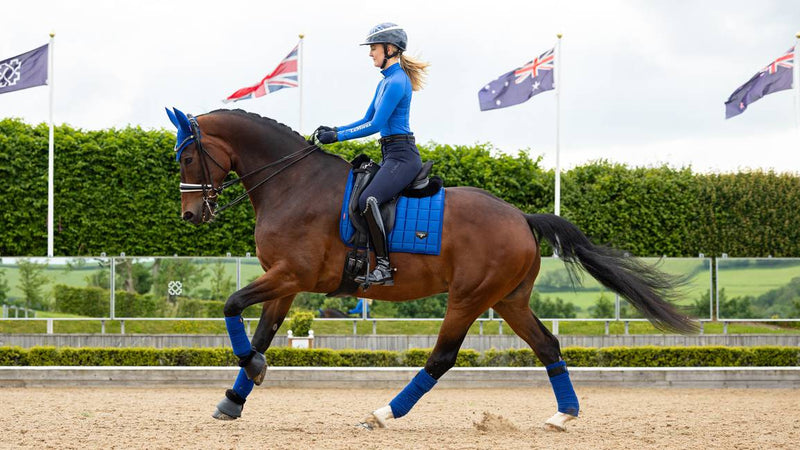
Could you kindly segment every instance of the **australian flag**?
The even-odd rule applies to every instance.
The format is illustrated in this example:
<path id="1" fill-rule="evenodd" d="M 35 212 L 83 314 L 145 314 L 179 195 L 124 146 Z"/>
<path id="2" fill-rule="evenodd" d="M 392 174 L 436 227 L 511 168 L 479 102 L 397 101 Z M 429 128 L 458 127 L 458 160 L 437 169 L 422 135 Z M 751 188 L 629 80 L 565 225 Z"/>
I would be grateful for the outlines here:
<path id="1" fill-rule="evenodd" d="M 291 88 L 299 86 L 298 77 L 298 46 L 296 46 L 280 63 L 272 72 L 261 80 L 258 84 L 240 89 L 235 92 L 222 101 L 227 103 L 259 97 L 284 88 Z"/>
<path id="2" fill-rule="evenodd" d="M 542 92 L 554 89 L 554 49 L 550 49 L 538 57 L 521 67 L 502 75 L 479 90 L 478 94 L 481 111 L 503 108 L 525 102 L 530 98 Z"/>
<path id="3" fill-rule="evenodd" d="M 792 89 L 794 49 L 794 46 L 784 54 L 776 59 L 756 74 L 747 82 L 735 90 L 725 103 L 725 107 L 726 119 L 733 117 L 741 113 L 746 109 L 748 105 L 768 94 L 782 90 Z"/>
<path id="4" fill-rule="evenodd" d="M 0 61 L 0 94 L 47 84 L 48 80 L 48 55 L 49 43 L 43 46 L 22 54 Z"/>

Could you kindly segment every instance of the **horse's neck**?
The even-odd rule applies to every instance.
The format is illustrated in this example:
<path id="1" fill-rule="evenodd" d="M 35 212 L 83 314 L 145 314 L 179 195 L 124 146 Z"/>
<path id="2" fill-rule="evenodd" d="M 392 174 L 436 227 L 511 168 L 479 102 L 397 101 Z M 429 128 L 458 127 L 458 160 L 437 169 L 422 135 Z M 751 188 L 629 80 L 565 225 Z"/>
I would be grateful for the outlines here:
<path id="1" fill-rule="evenodd" d="M 247 174 L 299 151 L 298 158 L 303 156 L 304 145 L 292 145 L 280 155 L 270 156 L 266 151 L 259 155 L 256 149 L 253 154 L 240 156 L 241 166 L 236 168 L 237 175 L 246 177 L 243 181 L 244 188 L 250 192 L 249 196 L 257 217 L 268 212 L 271 221 L 282 219 L 289 221 L 313 209 L 324 214 L 329 208 L 337 216 L 340 205 L 329 205 L 325 202 L 320 202 L 325 193 L 329 193 L 340 185 L 343 190 L 346 179 L 348 164 L 341 159 L 318 150 L 312 152 L 296 163 L 288 165 L 295 158 L 291 158 L 285 163 L 280 163 L 249 176 Z M 260 185 L 267 177 L 273 177 Z"/>

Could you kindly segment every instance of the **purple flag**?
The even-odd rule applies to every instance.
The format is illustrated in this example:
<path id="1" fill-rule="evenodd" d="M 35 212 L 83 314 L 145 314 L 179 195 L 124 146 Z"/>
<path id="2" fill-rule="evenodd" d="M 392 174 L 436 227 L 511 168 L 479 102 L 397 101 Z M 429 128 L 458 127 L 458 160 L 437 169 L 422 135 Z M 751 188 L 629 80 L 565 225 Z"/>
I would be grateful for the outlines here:
<path id="1" fill-rule="evenodd" d="M 540 93 L 554 88 L 554 49 L 550 49 L 538 57 L 521 67 L 502 75 L 478 91 L 480 111 L 503 108 L 521 103 Z"/>
<path id="2" fill-rule="evenodd" d="M 9 58 L 0 62 L 0 94 L 47 84 L 48 78 L 48 55 L 49 43 L 43 46 L 23 54 Z"/>
<path id="3" fill-rule="evenodd" d="M 746 109 L 748 105 L 768 94 L 783 90 L 792 89 L 794 46 L 788 52 L 776 59 L 756 74 L 748 81 L 737 89 L 734 92 L 725 103 L 725 107 L 726 119 L 730 118 L 742 113 Z"/>

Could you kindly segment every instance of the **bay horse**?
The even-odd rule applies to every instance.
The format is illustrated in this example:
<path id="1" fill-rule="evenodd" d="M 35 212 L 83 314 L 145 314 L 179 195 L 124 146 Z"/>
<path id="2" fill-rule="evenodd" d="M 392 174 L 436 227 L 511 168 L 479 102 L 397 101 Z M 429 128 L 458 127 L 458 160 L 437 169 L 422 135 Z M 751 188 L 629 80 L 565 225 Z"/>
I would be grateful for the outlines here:
<path id="1" fill-rule="evenodd" d="M 212 416 L 228 421 L 240 417 L 246 397 L 264 378 L 267 366 L 264 355 L 285 317 L 296 294 L 303 292 L 325 293 L 334 291 L 340 282 L 348 248 L 339 237 L 338 224 L 350 163 L 307 142 L 304 137 L 274 120 L 239 110 L 218 110 L 195 117 L 167 110 L 174 125 L 178 128 L 176 151 L 180 167 L 182 217 L 196 226 L 213 219 L 220 209 L 217 204 L 218 194 L 232 183 L 241 182 L 255 212 L 256 253 L 265 274 L 230 296 L 223 310 L 234 353 L 240 358 L 240 373 Z M 541 322 L 528 305 L 541 262 L 540 238 L 546 240 L 571 271 L 582 268 L 606 287 L 622 295 L 660 330 L 686 333 L 695 331 L 697 325 L 669 302 L 676 279 L 620 251 L 593 244 L 575 225 L 554 214 L 527 214 L 483 190 L 472 187 L 448 187 L 446 193 L 440 255 L 393 254 L 395 286 L 370 286 L 369 298 L 390 301 L 405 301 L 447 292 L 450 296 L 435 346 L 424 367 L 390 403 L 373 411 L 362 423 L 365 428 L 385 427 L 389 419 L 401 418 L 455 363 L 457 354 L 472 323 L 491 307 L 530 346 L 546 369 L 557 400 L 558 411 L 544 423 L 545 429 L 565 431 L 567 421 L 577 418 L 579 406 L 557 339 Z M 241 311 L 255 303 L 264 303 L 259 323 L 250 343 L 242 324 Z M 238 175 L 238 180 L 223 181 L 231 171 Z M 354 295 L 365 296 L 361 288 Z"/>

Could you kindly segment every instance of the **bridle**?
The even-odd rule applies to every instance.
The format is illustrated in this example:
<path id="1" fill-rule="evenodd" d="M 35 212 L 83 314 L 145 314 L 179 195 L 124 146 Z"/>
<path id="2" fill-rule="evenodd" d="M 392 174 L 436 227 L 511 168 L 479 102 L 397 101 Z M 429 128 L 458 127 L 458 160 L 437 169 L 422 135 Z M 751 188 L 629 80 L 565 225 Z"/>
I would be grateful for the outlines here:
<path id="1" fill-rule="evenodd" d="M 191 128 L 192 133 L 174 147 L 177 149 L 182 148 L 193 140 L 197 149 L 203 175 L 202 184 L 180 183 L 180 193 L 202 192 L 203 198 L 203 208 L 201 214 L 201 221 L 206 222 L 206 211 L 208 211 L 208 221 L 212 220 L 221 212 L 241 202 L 254 190 L 266 183 L 282 172 L 320 148 L 315 145 L 310 145 L 234 179 L 225 182 L 216 187 L 213 184 L 213 180 L 208 159 L 225 172 L 230 172 L 232 168 L 225 169 L 204 147 L 202 142 L 199 124 L 194 116 L 187 114 Z M 279 166 L 276 170 L 257 183 L 245 192 L 223 206 L 218 208 L 217 197 L 226 189 L 241 182 L 247 178 L 274 166 Z"/>

